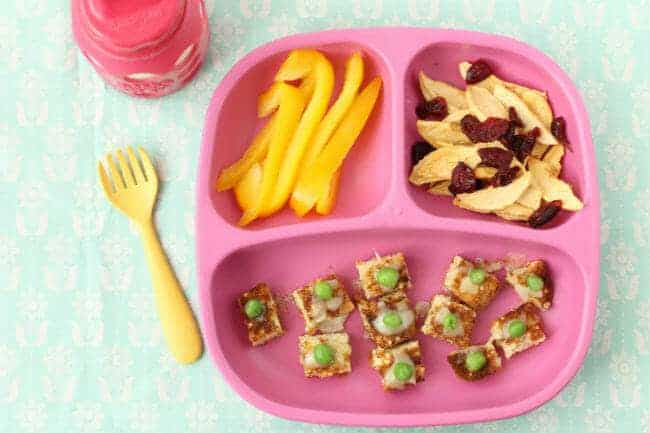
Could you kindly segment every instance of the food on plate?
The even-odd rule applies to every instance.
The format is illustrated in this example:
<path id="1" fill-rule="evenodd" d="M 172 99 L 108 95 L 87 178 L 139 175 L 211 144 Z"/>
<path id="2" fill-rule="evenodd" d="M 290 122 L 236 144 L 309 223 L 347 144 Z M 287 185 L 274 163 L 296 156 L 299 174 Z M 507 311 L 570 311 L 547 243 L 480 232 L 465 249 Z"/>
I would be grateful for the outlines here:
<path id="1" fill-rule="evenodd" d="M 347 318 L 354 309 L 354 305 L 347 292 L 340 278 L 334 274 L 315 280 L 293 292 L 292 296 L 305 321 L 305 333 L 312 335 L 318 333 L 332 333 L 342 331 Z"/>
<path id="2" fill-rule="evenodd" d="M 454 301 L 451 297 L 444 295 L 435 295 L 432 300 L 424 324 L 421 329 L 423 333 L 455 345 L 461 347 L 465 347 L 469 346 L 472 332 L 476 318 L 476 312 L 471 308 L 459 302 Z"/>
<path id="3" fill-rule="evenodd" d="M 236 200 L 238 205 L 242 211 L 252 208 L 256 202 L 263 176 L 263 165 L 258 162 L 254 162 L 237 184 L 233 188 Z"/>
<path id="4" fill-rule="evenodd" d="M 298 49 L 292 51 L 278 70 L 275 77 L 275 82 L 283 82 L 301 80 L 310 75 L 314 76 L 314 90 L 297 127 L 287 147 L 269 205 L 265 207 L 264 215 L 269 215 L 281 209 L 289 197 L 296 181 L 305 152 L 313 136 L 327 109 L 334 86 L 334 73 L 332 65 L 322 53 L 312 49 Z"/>
<path id="5" fill-rule="evenodd" d="M 494 298 L 498 292 L 499 288 L 499 281 L 493 274 L 489 272 L 479 263 L 474 263 L 460 256 L 455 256 L 450 264 L 444 279 L 444 285 L 445 289 L 465 304 L 477 311 L 486 307 Z"/>
<path id="6" fill-rule="evenodd" d="M 246 209 L 240 219 L 239 224 L 243 226 L 248 224 L 259 217 L 270 206 L 270 202 L 285 152 L 290 138 L 298 125 L 305 104 L 305 100 L 301 92 L 295 87 L 282 82 L 277 82 L 269 90 L 260 96 L 259 107 L 261 116 L 269 115 L 273 110 L 277 110 L 275 122 L 272 132 L 266 157 L 263 166 L 263 172 L 259 192 L 256 196 L 255 204 L 251 207 Z"/>
<path id="7" fill-rule="evenodd" d="M 555 117 L 545 92 L 502 80 L 495 75 L 491 66 L 485 59 L 472 63 L 464 62 L 459 65 L 459 70 L 466 83 L 464 90 L 430 78 L 420 71 L 418 78 L 424 101 L 417 106 L 416 130 L 429 146 L 417 141 L 411 149 L 412 169 L 408 180 L 415 186 L 423 186 L 433 195 L 451 195 L 456 206 L 479 213 L 492 213 L 506 220 L 525 221 L 532 227 L 540 227 L 552 219 L 560 209 L 578 212 L 583 206 L 582 201 L 574 194 L 570 185 L 559 178 L 567 142 L 566 123 L 563 117 Z"/>
<path id="8" fill-rule="evenodd" d="M 531 302 L 543 310 L 547 310 L 551 307 L 554 293 L 552 284 L 549 277 L 546 263 L 542 260 L 533 260 L 522 266 L 509 269 L 506 276 L 506 281 L 511 284 L 523 302 Z"/>
<path id="9" fill-rule="evenodd" d="M 375 257 L 365 261 L 357 261 L 356 266 L 359 278 L 359 284 L 367 299 L 372 299 L 390 293 L 398 291 L 407 291 L 411 286 L 411 282 L 404 254 L 399 252 L 393 254 L 384 256 L 375 255 Z"/>
<path id="10" fill-rule="evenodd" d="M 305 175 L 307 170 L 316 159 L 347 112 L 355 99 L 364 77 L 364 64 L 360 53 L 356 52 L 351 55 L 346 64 L 344 81 L 342 89 L 337 99 L 320 122 L 308 147 L 302 165 L 301 170 L 298 177 Z M 318 200 L 316 206 L 316 212 L 323 215 L 329 214 L 333 207 L 338 189 L 340 178 L 340 168 L 335 173 L 329 186 L 329 191 Z"/>
<path id="11" fill-rule="evenodd" d="M 550 202 L 556 200 L 561 200 L 562 208 L 566 210 L 576 211 L 582 209 L 583 204 L 574 194 L 570 185 L 563 181 L 555 177 L 553 168 L 546 162 L 531 157 L 529 161 L 529 168 L 534 178 L 535 183 L 538 185 L 542 192 L 542 196 L 545 201 Z"/>
<path id="12" fill-rule="evenodd" d="M 278 308 L 270 288 L 264 283 L 260 283 L 251 289 L 245 292 L 238 298 L 238 302 L 243 315 L 248 334 L 249 341 L 254 346 L 262 345 L 272 339 L 283 335 L 284 331 L 279 318 Z"/>
<path id="13" fill-rule="evenodd" d="M 309 212 L 321 197 L 325 197 L 328 193 L 333 177 L 341 166 L 345 158 L 363 129 L 377 101 L 382 84 L 381 78 L 376 77 L 362 90 L 354 101 L 343 119 L 325 147 L 299 180 L 293 192 L 291 199 L 291 207 L 297 215 L 302 216 Z"/>
<path id="14" fill-rule="evenodd" d="M 389 349 L 377 347 L 372 350 L 370 360 L 372 368 L 378 371 L 382 378 L 382 383 L 384 390 L 388 391 L 393 390 L 400 390 L 424 380 L 425 370 L 422 360 L 419 342 L 414 340 L 399 345 Z"/>
<path id="15" fill-rule="evenodd" d="M 452 368 L 457 377 L 467 381 L 472 381 L 479 380 L 485 377 L 493 374 L 501 368 L 501 358 L 492 343 L 489 342 L 483 345 L 472 346 L 451 352 L 447 357 L 448 362 Z"/>
<path id="16" fill-rule="evenodd" d="M 272 86 L 258 98 L 258 116 L 271 118 L 257 134 L 240 159 L 220 172 L 216 183 L 217 191 L 234 190 L 236 200 L 243 213 L 238 225 L 244 226 L 259 218 L 269 216 L 283 208 L 289 199 L 297 215 L 302 216 L 313 209 L 322 216 L 331 213 L 335 205 L 340 179 L 340 168 L 348 152 L 363 129 L 373 109 L 381 87 L 381 79 L 376 77 L 362 92 L 358 92 L 364 77 L 364 66 L 361 54 L 355 51 L 347 61 L 342 89 L 333 105 L 327 110 L 335 84 L 334 70 L 326 56 L 315 49 L 298 49 L 291 51 L 276 73 Z"/>
<path id="17" fill-rule="evenodd" d="M 216 187 L 218 191 L 224 191 L 235 187 L 242 179 L 253 165 L 263 160 L 267 153 L 269 144 L 273 131 L 276 116 L 274 115 L 270 121 L 265 124 L 265 125 L 255 137 L 240 159 L 228 167 L 223 169 L 220 173 L 217 179 Z"/>
<path id="18" fill-rule="evenodd" d="M 351 371 L 351 348 L 348 334 L 344 332 L 336 333 L 314 335 L 304 335 L 299 337 L 299 358 L 306 377 L 312 377 L 325 378 L 333 376 L 346 374 Z"/>
<path id="19" fill-rule="evenodd" d="M 418 76 L 421 92 L 425 100 L 426 101 L 430 101 L 437 97 L 443 97 L 447 103 L 449 112 L 452 113 L 456 111 L 463 110 L 468 108 L 467 102 L 463 91 L 445 82 L 431 79 L 422 72 L 419 72 Z"/>
<path id="20" fill-rule="evenodd" d="M 382 348 L 388 348 L 412 339 L 416 333 L 415 313 L 406 295 L 402 291 L 397 291 L 384 296 L 375 300 L 360 299 L 357 303 L 357 307 L 360 313 L 365 331 L 366 336 L 378 346 Z"/>
<path id="21" fill-rule="evenodd" d="M 541 344 L 546 338 L 540 313 L 537 307 L 530 302 L 526 302 L 493 321 L 491 327 L 491 338 L 494 344 L 502 349 L 506 358 L 510 358 L 515 354 Z"/>

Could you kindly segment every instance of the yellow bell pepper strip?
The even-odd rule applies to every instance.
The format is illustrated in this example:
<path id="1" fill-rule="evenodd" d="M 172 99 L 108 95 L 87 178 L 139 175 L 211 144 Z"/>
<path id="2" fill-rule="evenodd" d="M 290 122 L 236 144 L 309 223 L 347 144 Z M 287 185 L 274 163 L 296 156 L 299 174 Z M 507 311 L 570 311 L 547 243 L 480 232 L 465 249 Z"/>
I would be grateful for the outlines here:
<path id="1" fill-rule="evenodd" d="M 234 187 L 233 189 L 237 203 L 242 211 L 245 211 L 254 207 L 262 183 L 263 171 L 263 165 L 258 162 L 254 162 L 250 168 L 241 179 Z"/>
<path id="2" fill-rule="evenodd" d="M 307 148 L 302 165 L 301 175 L 315 160 L 329 140 L 332 134 L 348 110 L 357 95 L 364 77 L 364 64 L 360 53 L 356 52 L 348 59 L 346 65 L 344 82 L 340 94 L 323 119 L 318 126 Z"/>
<path id="3" fill-rule="evenodd" d="M 286 151 L 273 192 L 271 200 L 265 202 L 262 214 L 264 216 L 272 214 L 282 208 L 288 199 L 295 184 L 304 154 L 311 138 L 327 109 L 334 86 L 334 72 L 331 64 L 324 55 L 314 50 L 293 50 L 274 78 L 279 81 L 300 79 L 313 74 L 315 80 L 313 95 L 306 108 Z M 312 66 L 310 70 L 305 66 Z"/>
<path id="4" fill-rule="evenodd" d="M 302 173 L 312 164 L 327 142 L 349 108 L 357 94 L 364 77 L 364 65 L 362 57 L 360 53 L 356 52 L 351 55 L 346 64 L 344 82 L 340 94 L 319 125 L 307 149 L 302 165 L 301 173 L 298 178 L 302 177 Z M 334 175 L 330 186 L 325 196 L 320 198 L 317 203 L 316 208 L 317 213 L 324 215 L 331 213 L 335 202 L 339 184 L 340 174 L 340 169 Z"/>
<path id="5" fill-rule="evenodd" d="M 259 132 L 253 140 L 241 158 L 230 166 L 223 169 L 220 174 L 216 183 L 216 187 L 218 191 L 224 191 L 232 188 L 243 178 L 254 163 L 262 161 L 266 155 L 275 118 L 274 115 L 263 128 Z M 300 84 L 299 88 L 303 95 L 306 101 L 310 99 L 314 89 L 314 78 L 308 75 Z"/>
<path id="6" fill-rule="evenodd" d="M 264 94 L 260 95 L 258 102 L 258 114 L 265 116 L 277 109 L 275 116 L 275 124 L 268 148 L 268 152 L 264 164 L 261 184 L 254 205 L 246 210 L 239 221 L 239 225 L 244 226 L 248 224 L 259 217 L 262 210 L 271 197 L 288 143 L 299 123 L 305 104 L 305 99 L 299 89 L 286 83 L 276 82 Z"/>
<path id="7" fill-rule="evenodd" d="M 341 172 L 341 168 L 339 168 L 334 174 L 330 183 L 327 188 L 325 195 L 319 198 L 316 204 L 316 212 L 321 215 L 329 215 L 332 211 L 336 203 L 336 199 L 338 192 L 340 182 Z"/>
<path id="8" fill-rule="evenodd" d="M 376 103 L 382 83 L 381 78 L 376 76 L 363 90 L 354 101 L 348 112 L 345 116 L 327 144 L 316 160 L 299 180 L 291 198 L 291 206 L 299 217 L 307 214 L 314 206 L 320 197 L 324 196 L 335 172 L 340 168 L 344 159 L 364 127 Z"/>
<path id="9" fill-rule="evenodd" d="M 217 191 L 224 191 L 232 188 L 244 177 L 246 173 L 251 167 L 255 163 L 263 160 L 266 155 L 270 139 L 273 129 L 275 117 L 272 117 L 255 137 L 240 159 L 231 165 L 223 169 L 217 178 L 216 187 Z"/>

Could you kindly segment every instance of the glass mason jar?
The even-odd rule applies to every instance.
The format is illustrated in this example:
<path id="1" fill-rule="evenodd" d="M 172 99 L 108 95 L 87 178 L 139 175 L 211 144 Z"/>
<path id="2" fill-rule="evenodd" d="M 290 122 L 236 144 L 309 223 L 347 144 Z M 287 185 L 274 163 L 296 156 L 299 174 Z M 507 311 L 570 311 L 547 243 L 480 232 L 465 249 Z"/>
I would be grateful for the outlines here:
<path id="1" fill-rule="evenodd" d="M 71 0 L 73 33 L 82 52 L 95 69 L 109 84 L 130 95 L 142 97 L 159 97 L 176 91 L 191 79 L 201 65 L 207 49 L 209 37 L 208 23 L 203 0 Z"/>

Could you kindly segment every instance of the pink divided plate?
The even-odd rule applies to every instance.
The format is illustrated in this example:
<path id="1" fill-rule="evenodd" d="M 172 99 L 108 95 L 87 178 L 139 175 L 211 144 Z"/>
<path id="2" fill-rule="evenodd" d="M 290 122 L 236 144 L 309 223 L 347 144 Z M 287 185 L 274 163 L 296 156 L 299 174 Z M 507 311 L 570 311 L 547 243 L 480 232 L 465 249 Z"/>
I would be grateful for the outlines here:
<path id="1" fill-rule="evenodd" d="M 378 426 L 414 426 L 484 421 L 513 416 L 529 411 L 552 398 L 574 375 L 583 361 L 591 338 L 599 280 L 599 203 L 593 145 L 587 115 L 577 91 L 563 71 L 544 54 L 512 39 L 474 32 L 418 28 L 382 28 L 335 31 L 293 36 L 259 47 L 235 65 L 216 90 L 207 112 L 198 174 L 196 234 L 201 313 L 205 340 L 216 365 L 235 390 L 256 407 L 282 417 L 318 423 Z M 355 260 L 369 258 L 375 250 L 382 254 L 403 250 L 415 284 L 409 295 L 414 304 L 440 291 L 444 272 L 453 254 L 494 259 L 513 252 L 548 261 L 556 291 L 553 307 L 543 315 L 549 338 L 542 345 L 504 361 L 504 368 L 492 377 L 470 384 L 457 379 L 445 360 L 452 346 L 419 334 L 427 372 L 425 382 L 403 392 L 382 392 L 379 375 L 370 368 L 367 358 L 372 345 L 363 338 L 359 315 L 355 312 L 346 323 L 353 349 L 351 375 L 323 380 L 304 378 L 298 359 L 297 340 L 305 325 L 293 304 L 281 310 L 287 334 L 259 348 L 250 347 L 236 302 L 237 295 L 263 280 L 281 297 L 301 284 L 335 270 L 351 287 L 355 279 Z M 555 113 L 566 118 L 571 149 L 565 156 L 563 174 L 586 204 L 578 213 L 563 212 L 546 228 L 538 229 L 454 208 L 449 197 L 434 197 L 409 185 L 410 146 L 416 139 L 414 107 L 420 99 L 416 76 L 421 68 L 431 77 L 462 85 L 456 66 L 460 61 L 487 58 L 502 78 L 548 91 Z M 237 159 L 263 122 L 256 118 L 256 97 L 270 85 L 275 70 L 291 49 L 311 46 L 323 51 L 334 62 L 339 82 L 345 58 L 354 50 L 362 50 L 366 61 L 366 78 L 380 74 L 385 86 L 373 116 L 345 163 L 337 207 L 330 217 L 295 218 L 289 210 L 243 229 L 236 226 L 239 213 L 232 193 L 217 193 L 212 186 L 220 169 Z M 473 339 L 478 343 L 486 340 L 490 321 L 519 303 L 513 289 L 504 289 L 479 318 Z"/>

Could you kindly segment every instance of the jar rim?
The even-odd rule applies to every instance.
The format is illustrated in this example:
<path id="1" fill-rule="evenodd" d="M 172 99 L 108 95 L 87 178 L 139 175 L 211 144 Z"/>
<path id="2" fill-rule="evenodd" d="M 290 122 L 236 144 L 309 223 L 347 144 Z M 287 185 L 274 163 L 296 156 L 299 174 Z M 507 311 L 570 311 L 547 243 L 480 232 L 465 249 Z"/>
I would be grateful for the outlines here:
<path id="1" fill-rule="evenodd" d="M 82 25 L 85 31 L 92 40 L 108 52 L 116 55 L 129 57 L 139 55 L 145 51 L 155 49 L 169 40 L 179 28 L 184 18 L 187 0 L 124 0 L 120 2 L 113 0 L 81 0 L 79 4 Z"/>

